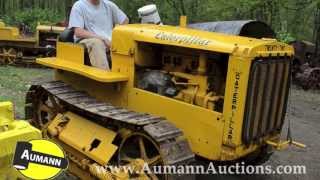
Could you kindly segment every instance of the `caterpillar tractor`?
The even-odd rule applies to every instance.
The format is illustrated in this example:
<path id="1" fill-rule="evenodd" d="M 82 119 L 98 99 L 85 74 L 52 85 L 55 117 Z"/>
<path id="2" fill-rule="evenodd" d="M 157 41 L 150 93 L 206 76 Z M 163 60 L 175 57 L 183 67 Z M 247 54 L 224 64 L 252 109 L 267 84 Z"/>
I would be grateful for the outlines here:
<path id="1" fill-rule="evenodd" d="M 41 132 L 37 129 L 31 126 L 31 125 L 24 121 L 14 120 L 14 108 L 12 102 L 0 102 L 0 142 L 1 146 L 0 151 L 0 179 L 6 180 L 10 180 L 23 179 L 23 176 L 16 170 L 12 167 L 12 163 L 14 155 L 15 148 L 18 141 L 27 141 L 35 139 L 41 139 Z"/>
<path id="2" fill-rule="evenodd" d="M 186 17 L 182 17 L 180 26 L 174 26 L 147 24 L 134 24 L 117 26 L 114 28 L 110 53 L 112 61 L 112 71 L 108 72 L 91 66 L 86 47 L 74 43 L 72 30 L 67 30 L 57 44 L 57 57 L 37 59 L 37 63 L 55 69 L 55 81 L 38 84 L 31 87 L 26 98 L 26 116 L 34 126 L 42 130 L 43 136 L 57 142 L 65 149 L 70 161 L 69 172 L 83 179 L 100 178 L 103 171 L 91 172 L 89 167 L 94 163 L 100 166 L 111 165 L 125 165 L 141 159 L 150 167 L 161 166 L 174 166 L 187 165 L 193 162 L 195 155 L 209 160 L 220 161 L 233 161 L 245 158 L 256 160 L 265 159 L 275 150 L 281 150 L 292 144 L 299 146 L 303 145 L 291 140 L 281 140 L 280 135 L 284 123 L 290 82 L 291 61 L 293 57 L 293 48 L 274 39 L 266 38 L 258 39 L 192 29 L 186 26 Z M 150 179 L 185 179 L 186 177 L 173 174 L 164 174 L 146 173 Z"/>
<path id="3" fill-rule="evenodd" d="M 34 66 L 36 57 L 50 57 L 55 56 L 55 48 L 57 39 L 60 33 L 64 31 L 64 27 L 53 26 L 41 25 L 39 24 L 36 29 L 36 32 L 34 36 L 28 36 L 23 33 L 20 33 L 18 28 L 8 26 L 0 20 L 0 65 L 30 66 Z"/>

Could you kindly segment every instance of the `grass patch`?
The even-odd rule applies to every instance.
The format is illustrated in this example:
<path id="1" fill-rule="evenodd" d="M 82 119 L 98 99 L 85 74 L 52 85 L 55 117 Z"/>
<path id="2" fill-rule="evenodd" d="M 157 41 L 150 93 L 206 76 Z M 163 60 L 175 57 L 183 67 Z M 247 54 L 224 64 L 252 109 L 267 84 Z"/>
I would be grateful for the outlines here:
<path id="1" fill-rule="evenodd" d="M 53 71 L 50 69 L 38 69 L 26 68 L 22 68 L 7 66 L 0 66 L 0 101 L 10 101 L 15 104 L 16 116 L 20 118 L 24 118 L 24 112 L 25 96 L 30 86 L 36 82 L 41 81 L 48 81 L 53 79 Z"/>

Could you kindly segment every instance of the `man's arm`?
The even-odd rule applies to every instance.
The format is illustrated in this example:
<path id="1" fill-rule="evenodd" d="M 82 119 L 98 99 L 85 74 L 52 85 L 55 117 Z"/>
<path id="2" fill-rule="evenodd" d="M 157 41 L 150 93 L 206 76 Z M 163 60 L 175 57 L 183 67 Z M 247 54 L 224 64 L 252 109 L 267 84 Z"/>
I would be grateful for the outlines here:
<path id="1" fill-rule="evenodd" d="M 103 41 L 107 48 L 110 48 L 111 46 L 111 42 L 109 40 L 99 36 L 82 28 L 76 27 L 78 28 L 75 28 L 74 32 L 75 36 L 81 39 L 82 38 L 86 39 L 89 38 L 94 38 L 101 39 Z"/>
<path id="2" fill-rule="evenodd" d="M 120 24 L 122 25 L 129 24 L 129 19 L 127 18 Z"/>
<path id="3" fill-rule="evenodd" d="M 129 24 L 129 20 L 127 16 L 116 4 L 111 1 L 108 1 L 108 3 L 111 8 L 113 16 L 113 22 L 115 25 L 118 24 L 122 25 Z"/>
<path id="4" fill-rule="evenodd" d="M 74 33 L 76 37 L 81 38 L 100 38 L 100 37 L 93 33 L 82 28 L 78 27 L 77 26 L 74 30 Z"/>

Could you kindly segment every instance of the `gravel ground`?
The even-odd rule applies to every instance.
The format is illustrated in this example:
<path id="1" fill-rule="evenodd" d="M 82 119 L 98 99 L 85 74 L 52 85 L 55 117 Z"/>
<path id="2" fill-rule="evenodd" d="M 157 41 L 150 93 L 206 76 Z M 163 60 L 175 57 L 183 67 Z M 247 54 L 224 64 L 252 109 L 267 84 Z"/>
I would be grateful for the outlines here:
<path id="1" fill-rule="evenodd" d="M 287 114 L 286 118 L 291 120 L 292 133 L 294 140 L 301 142 L 307 145 L 307 148 L 303 149 L 291 147 L 287 150 L 280 152 L 276 152 L 265 165 L 270 165 L 274 168 L 280 165 L 302 165 L 306 166 L 307 173 L 304 175 L 252 175 L 248 176 L 243 175 L 239 176 L 234 175 L 214 176 L 198 176 L 197 180 L 217 179 L 230 180 L 248 180 L 246 179 L 267 180 L 314 180 L 320 178 L 320 156 L 319 152 L 320 148 L 320 141 L 319 143 L 320 135 L 320 91 L 304 91 L 296 87 L 291 90 Z M 287 124 L 284 125 L 283 137 L 285 138 L 287 133 Z"/>

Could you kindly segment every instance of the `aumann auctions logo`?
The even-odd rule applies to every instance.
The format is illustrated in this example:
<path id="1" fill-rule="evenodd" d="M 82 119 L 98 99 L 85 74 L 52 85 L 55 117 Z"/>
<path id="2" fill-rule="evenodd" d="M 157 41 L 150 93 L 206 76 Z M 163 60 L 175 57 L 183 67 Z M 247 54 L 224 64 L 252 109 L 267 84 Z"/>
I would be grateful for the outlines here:
<path id="1" fill-rule="evenodd" d="M 13 162 L 13 166 L 23 175 L 28 178 L 36 180 L 45 179 L 51 179 L 59 175 L 63 170 L 67 169 L 68 165 L 68 161 L 61 147 L 54 143 L 48 140 L 34 140 L 27 142 L 18 142 L 17 144 Z"/>

